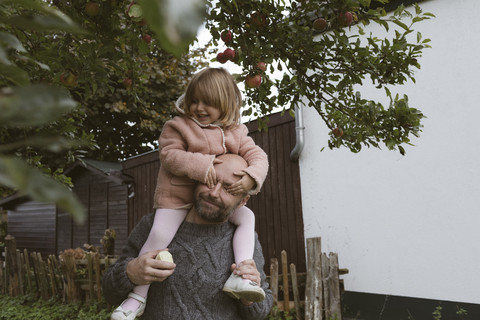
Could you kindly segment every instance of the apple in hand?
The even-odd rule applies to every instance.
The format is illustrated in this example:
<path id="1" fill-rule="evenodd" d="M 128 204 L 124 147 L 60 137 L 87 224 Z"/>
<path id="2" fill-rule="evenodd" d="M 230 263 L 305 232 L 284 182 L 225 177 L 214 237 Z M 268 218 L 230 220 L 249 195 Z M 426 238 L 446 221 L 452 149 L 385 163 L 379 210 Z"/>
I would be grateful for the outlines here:
<path id="1" fill-rule="evenodd" d="M 245 81 L 246 86 L 250 88 L 257 88 L 261 85 L 262 79 L 261 75 L 257 74 L 250 74 L 246 76 Z"/>

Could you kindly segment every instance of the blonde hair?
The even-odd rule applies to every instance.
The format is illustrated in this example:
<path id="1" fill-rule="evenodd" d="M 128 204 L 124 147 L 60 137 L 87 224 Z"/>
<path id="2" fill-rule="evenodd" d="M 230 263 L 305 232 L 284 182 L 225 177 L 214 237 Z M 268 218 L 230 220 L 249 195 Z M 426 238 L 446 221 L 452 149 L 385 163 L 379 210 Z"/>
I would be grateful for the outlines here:
<path id="1" fill-rule="evenodd" d="M 206 68 L 195 74 L 188 85 L 184 95 L 177 100 L 177 108 L 185 115 L 189 116 L 189 108 L 195 99 L 199 99 L 206 104 L 217 108 L 221 110 L 221 114 L 216 123 L 226 128 L 234 127 L 240 123 L 240 109 L 242 105 L 242 97 L 234 78 L 228 71 L 222 68 Z"/>

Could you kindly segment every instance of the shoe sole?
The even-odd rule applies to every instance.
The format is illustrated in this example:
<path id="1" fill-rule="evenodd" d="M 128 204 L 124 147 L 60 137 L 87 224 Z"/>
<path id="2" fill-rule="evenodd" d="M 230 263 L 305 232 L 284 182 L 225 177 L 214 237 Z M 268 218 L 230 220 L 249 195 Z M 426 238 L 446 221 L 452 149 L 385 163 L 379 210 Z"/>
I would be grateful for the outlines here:
<path id="1" fill-rule="evenodd" d="M 263 301 L 265 297 L 262 293 L 258 292 L 239 292 L 229 289 L 223 289 L 222 291 L 224 292 L 231 297 L 235 299 L 242 299 L 242 298 L 248 301 L 255 302 L 259 302 Z"/>

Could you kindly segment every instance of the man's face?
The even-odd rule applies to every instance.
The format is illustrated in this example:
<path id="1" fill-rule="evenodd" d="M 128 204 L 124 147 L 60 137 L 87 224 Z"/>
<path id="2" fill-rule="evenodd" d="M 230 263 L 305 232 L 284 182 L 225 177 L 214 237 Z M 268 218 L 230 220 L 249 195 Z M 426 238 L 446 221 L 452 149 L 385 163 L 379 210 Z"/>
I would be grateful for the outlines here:
<path id="1" fill-rule="evenodd" d="M 212 189 L 203 184 L 198 184 L 195 190 L 195 195 L 194 206 L 198 216 L 211 223 L 218 223 L 225 222 L 236 209 L 244 199 L 246 195 L 232 195 L 226 191 L 226 187 L 227 187 L 240 179 L 239 177 L 234 175 L 233 172 L 242 170 L 241 162 L 230 159 L 220 164 L 215 165 L 215 168 L 218 182 Z"/>

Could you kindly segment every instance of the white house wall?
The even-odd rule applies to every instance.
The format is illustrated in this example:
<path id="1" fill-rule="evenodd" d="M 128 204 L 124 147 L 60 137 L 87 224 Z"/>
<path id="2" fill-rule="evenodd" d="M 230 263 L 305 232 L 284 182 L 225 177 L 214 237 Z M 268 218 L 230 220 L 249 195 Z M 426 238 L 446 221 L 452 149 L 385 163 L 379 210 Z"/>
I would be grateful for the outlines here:
<path id="1" fill-rule="evenodd" d="M 413 140 L 414 147 L 406 146 L 407 156 L 401 156 L 398 151 L 370 148 L 355 154 L 344 148 L 319 152 L 327 143 L 327 128 L 313 109 L 305 108 L 304 115 L 306 145 L 300 159 L 302 198 L 306 238 L 322 236 L 323 252 L 338 252 L 340 266 L 349 269 L 349 274 L 344 276 L 346 290 L 351 291 L 475 303 L 480 303 L 480 134 L 478 129 L 480 118 L 480 19 L 480 0 L 451 1 L 445 0 L 422 1 L 422 10 L 434 13 L 437 18 L 419 23 L 415 29 L 431 40 L 432 49 L 427 49 L 419 62 L 423 67 L 415 73 L 417 82 L 394 90 L 408 95 L 411 106 L 418 107 L 427 117 L 421 137 Z M 365 87 L 360 90 L 363 97 L 375 97 L 375 92 Z M 371 29 L 380 30 L 375 24 Z"/>

